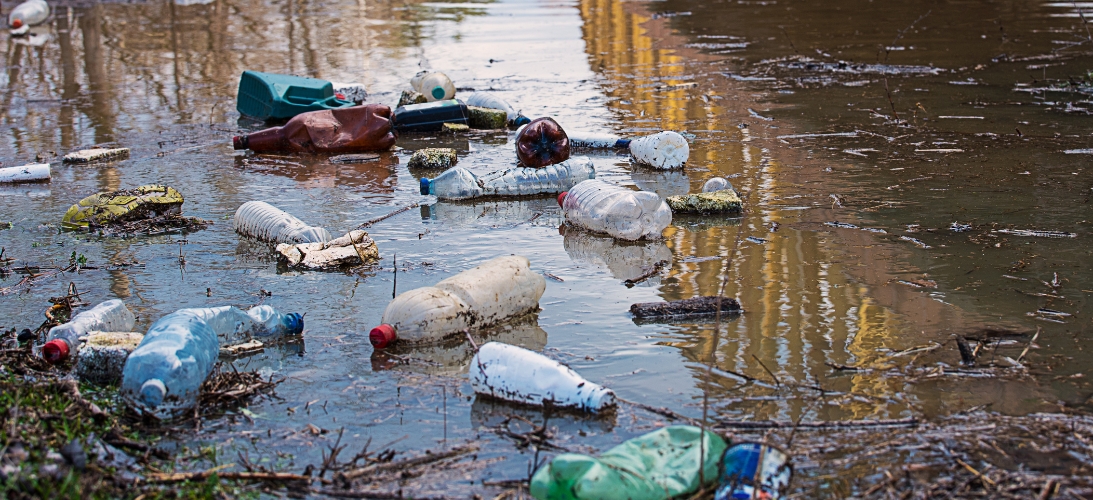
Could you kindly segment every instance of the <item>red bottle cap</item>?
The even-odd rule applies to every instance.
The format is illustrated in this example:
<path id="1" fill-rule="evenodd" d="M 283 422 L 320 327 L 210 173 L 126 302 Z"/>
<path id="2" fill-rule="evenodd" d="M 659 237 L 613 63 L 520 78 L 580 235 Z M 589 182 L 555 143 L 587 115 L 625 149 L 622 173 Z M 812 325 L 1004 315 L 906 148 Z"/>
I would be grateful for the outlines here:
<path id="1" fill-rule="evenodd" d="M 371 344 L 378 349 L 386 348 L 391 343 L 396 340 L 397 336 L 393 326 L 386 324 L 382 324 L 372 329 L 369 335 Z"/>
<path id="2" fill-rule="evenodd" d="M 23 21 L 21 19 L 17 18 L 12 21 L 11 26 L 11 27 L 16 29 L 21 27 L 23 25 Z"/>
<path id="3" fill-rule="evenodd" d="M 69 355 L 69 347 L 67 343 L 60 339 L 56 339 L 46 343 L 43 347 L 42 352 L 44 358 L 51 364 L 56 364 L 65 360 Z"/>
<path id="4" fill-rule="evenodd" d="M 233 148 L 236 150 L 243 150 L 248 149 L 249 143 L 247 136 L 234 136 L 232 140 L 233 142 Z"/>
<path id="5" fill-rule="evenodd" d="M 567 191 L 559 194 L 557 198 L 557 201 L 560 207 L 562 207 L 565 199 L 568 193 Z"/>
<path id="6" fill-rule="evenodd" d="M 335 97 L 340 100 L 347 100 L 345 94 L 341 93 L 335 93 Z"/>

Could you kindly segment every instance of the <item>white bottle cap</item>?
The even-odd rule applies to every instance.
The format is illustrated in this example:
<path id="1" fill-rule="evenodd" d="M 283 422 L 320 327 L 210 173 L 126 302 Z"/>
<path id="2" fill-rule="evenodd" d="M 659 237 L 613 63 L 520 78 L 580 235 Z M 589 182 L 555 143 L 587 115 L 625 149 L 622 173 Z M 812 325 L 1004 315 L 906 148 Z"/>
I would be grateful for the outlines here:
<path id="1" fill-rule="evenodd" d="M 151 408 L 156 408 L 162 403 L 166 393 L 166 388 L 164 383 L 158 379 L 150 379 L 141 386 L 141 401 L 147 406 Z"/>

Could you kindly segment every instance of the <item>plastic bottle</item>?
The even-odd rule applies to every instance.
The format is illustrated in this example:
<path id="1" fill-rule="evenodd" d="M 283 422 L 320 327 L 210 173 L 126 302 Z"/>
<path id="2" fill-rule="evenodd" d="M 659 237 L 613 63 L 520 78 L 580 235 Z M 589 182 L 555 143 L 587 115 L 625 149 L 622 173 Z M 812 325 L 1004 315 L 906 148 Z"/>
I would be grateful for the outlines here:
<path id="1" fill-rule="evenodd" d="M 730 181 L 721 177 L 713 177 L 705 182 L 702 188 L 702 192 L 706 193 L 719 191 L 728 189 L 729 191 L 734 189 Z"/>
<path id="2" fill-rule="evenodd" d="M 726 450 L 722 459 L 722 469 L 719 486 L 715 493 L 714 500 L 749 500 L 753 498 L 775 500 L 783 498 L 787 491 L 792 475 L 792 469 L 787 455 L 779 449 L 757 443 L 740 443 Z"/>
<path id="3" fill-rule="evenodd" d="M 517 158 L 524 167 L 540 168 L 567 160 L 570 155 L 570 147 L 567 134 L 556 121 L 548 117 L 543 117 L 532 121 L 517 132 L 516 143 L 516 150 Z"/>
<path id="4" fill-rule="evenodd" d="M 29 164 L 21 166 L 0 168 L 0 183 L 16 183 L 39 182 L 47 182 L 51 181 L 51 172 L 49 164 Z"/>
<path id="5" fill-rule="evenodd" d="M 45 0 L 28 0 L 16 6 L 9 14 L 8 19 L 9 27 L 13 34 L 22 34 L 28 32 L 30 26 L 34 26 L 42 23 L 48 19 L 50 14 L 50 7 Z"/>
<path id="6" fill-rule="evenodd" d="M 394 115 L 394 122 L 399 132 L 421 132 L 440 131 L 445 123 L 468 124 L 469 111 L 466 105 L 458 100 L 450 99 L 448 100 L 402 106 L 396 109 Z"/>
<path id="7" fill-rule="evenodd" d="M 80 345 L 80 337 L 85 336 L 92 331 L 131 331 L 136 319 L 120 299 L 113 299 L 101 303 L 89 310 L 82 312 L 71 318 L 69 322 L 52 328 L 48 333 L 46 342 L 42 349 L 42 355 L 48 362 L 56 364 L 64 361 L 76 353 Z"/>
<path id="8" fill-rule="evenodd" d="M 506 111 L 507 117 L 508 126 L 518 126 L 530 123 L 530 119 L 517 110 L 508 102 L 494 94 L 482 92 L 475 92 L 461 99 L 469 106 L 473 106 L 501 110 Z"/>
<path id="9" fill-rule="evenodd" d="M 425 96 L 428 101 L 433 102 L 433 101 L 446 100 L 454 98 L 456 91 L 455 87 L 450 78 L 442 72 L 434 72 L 422 71 L 415 75 L 410 82 L 413 89 Z"/>
<path id="10" fill-rule="evenodd" d="M 375 348 L 384 348 L 396 340 L 412 342 L 428 342 L 440 340 L 447 336 L 460 333 L 465 329 L 483 327 L 498 323 L 508 318 L 537 310 L 539 300 L 545 290 L 545 279 L 530 269 L 528 258 L 513 255 L 495 258 L 478 266 L 443 280 L 431 287 L 424 287 L 404 292 L 390 302 L 384 311 L 381 324 L 370 331 L 370 341 Z"/>
<path id="11" fill-rule="evenodd" d="M 396 136 L 392 125 L 392 112 L 388 106 L 379 103 L 328 110 L 314 111 L 298 114 L 281 127 L 274 127 L 243 136 L 233 137 L 233 147 L 237 150 L 250 149 L 256 152 L 299 152 L 322 153 L 346 153 L 388 150 L 395 144 Z"/>
<path id="12" fill-rule="evenodd" d="M 246 312 L 231 306 L 208 308 L 182 309 L 163 317 L 151 326 L 141 342 L 128 358 L 123 369 L 121 395 L 135 410 L 159 417 L 167 417 L 182 409 L 192 407 L 196 402 L 200 386 L 208 376 L 218 358 L 220 342 L 233 343 L 249 336 L 264 337 L 297 334 L 303 329 L 303 317 L 297 313 L 281 314 L 269 306 L 254 307 Z"/>
<path id="13" fill-rule="evenodd" d="M 324 243 L 331 240 L 331 235 L 325 228 L 310 226 L 292 215 L 265 202 L 259 201 L 253 201 L 242 204 L 237 210 L 233 219 L 234 229 L 237 233 L 271 243 Z"/>
<path id="14" fill-rule="evenodd" d="M 420 178 L 420 191 L 422 195 L 434 195 L 440 199 L 455 200 L 475 198 L 485 196 L 522 196 L 546 193 L 558 193 L 568 190 L 578 183 L 595 177 L 595 167 L 588 157 L 575 157 L 560 163 L 541 168 L 518 167 L 486 174 L 479 178 L 472 173 L 460 167 L 450 169 L 433 179 Z"/>
<path id="15" fill-rule="evenodd" d="M 591 148 L 600 149 L 623 148 L 629 147 L 631 140 L 620 137 L 612 134 L 592 133 L 569 133 L 568 135 L 571 148 Z"/>
<path id="16" fill-rule="evenodd" d="M 632 140 L 629 145 L 630 151 L 633 157 L 638 163 L 661 169 L 672 169 L 683 168 L 689 157 L 689 146 L 686 139 L 676 132 L 666 131 Z"/>
<path id="17" fill-rule="evenodd" d="M 609 234 L 613 237 L 626 240 L 637 240 L 642 238 L 659 239 L 662 231 L 671 223 L 672 213 L 667 204 L 655 193 L 643 191 L 635 191 L 594 179 L 580 182 L 569 191 L 559 195 L 558 200 L 566 220 L 570 223 L 588 230 Z"/>
<path id="18" fill-rule="evenodd" d="M 595 413 L 616 405 L 616 398 L 613 391 L 586 380 L 571 369 L 538 353 L 520 347 L 498 342 L 490 342 L 481 346 L 470 365 L 470 375 L 472 387 L 476 393 L 514 402 L 540 406 L 547 404 Z"/>

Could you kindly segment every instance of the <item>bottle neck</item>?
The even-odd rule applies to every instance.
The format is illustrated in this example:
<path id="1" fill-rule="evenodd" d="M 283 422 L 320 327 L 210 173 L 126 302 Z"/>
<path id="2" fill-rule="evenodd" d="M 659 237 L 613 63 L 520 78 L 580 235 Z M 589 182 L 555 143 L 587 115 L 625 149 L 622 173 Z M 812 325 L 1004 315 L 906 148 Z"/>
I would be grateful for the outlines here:
<path id="1" fill-rule="evenodd" d="M 239 137 L 239 141 L 233 141 L 235 149 L 249 149 L 256 152 L 271 151 L 277 151 L 285 149 L 285 139 L 283 131 L 283 127 L 273 127 L 268 129 L 263 130 L 244 136 Z"/>

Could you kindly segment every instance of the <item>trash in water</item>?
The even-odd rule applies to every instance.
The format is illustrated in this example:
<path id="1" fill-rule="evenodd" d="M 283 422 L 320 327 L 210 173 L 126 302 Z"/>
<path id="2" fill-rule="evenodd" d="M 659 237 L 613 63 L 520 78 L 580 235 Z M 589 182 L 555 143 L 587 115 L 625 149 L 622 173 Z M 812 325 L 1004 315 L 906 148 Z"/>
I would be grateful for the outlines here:
<path id="1" fill-rule="evenodd" d="M 478 394 L 514 402 L 538 406 L 549 405 L 553 407 L 573 408 L 592 413 L 597 413 L 616 405 L 616 398 L 611 390 L 586 380 L 571 369 L 538 353 L 520 347 L 498 342 L 490 342 L 481 346 L 470 365 L 470 377 L 473 390 Z"/>
<path id="2" fill-rule="evenodd" d="M 430 132 L 441 131 L 446 124 L 468 125 L 468 119 L 469 111 L 466 105 L 454 99 L 440 101 L 400 106 L 394 111 L 394 120 L 395 126 L 399 132 Z"/>
<path id="3" fill-rule="evenodd" d="M 785 496 L 792 478 L 792 468 L 789 462 L 789 457 L 780 449 L 758 443 L 739 443 L 726 450 L 723 456 L 719 485 L 714 496 L 714 500 L 749 500 L 753 499 L 780 500 Z"/>
<path id="4" fill-rule="evenodd" d="M 933 247 L 920 240 L 912 237 L 906 236 L 900 236 L 899 239 L 903 241 L 907 241 L 912 243 L 924 249 L 929 249 Z"/>
<path id="5" fill-rule="evenodd" d="M 357 83 L 353 83 L 331 82 L 335 96 L 341 100 L 348 101 L 358 105 L 364 103 L 367 99 L 367 91 L 363 84 Z"/>
<path id="6" fill-rule="evenodd" d="M 488 130 L 505 128 L 508 121 L 508 116 L 506 112 L 502 110 L 473 106 L 468 105 L 468 124 L 471 128 Z"/>
<path id="7" fill-rule="evenodd" d="M 424 148 L 416 151 L 412 154 L 407 164 L 407 168 L 430 169 L 447 169 L 453 166 L 457 163 L 457 155 L 455 150 L 450 148 Z"/>
<path id="8" fill-rule="evenodd" d="M 509 103 L 503 99 L 493 94 L 484 92 L 476 92 L 462 98 L 468 107 L 478 107 L 504 111 L 506 114 L 506 121 L 508 126 L 518 126 L 530 123 L 530 119 L 522 114 Z"/>
<path id="9" fill-rule="evenodd" d="M 565 161 L 542 168 L 518 167 L 486 174 L 479 178 L 464 168 L 451 169 L 432 179 L 422 177 L 420 181 L 420 191 L 422 195 L 434 195 L 440 199 L 453 200 L 469 199 L 487 196 L 526 196 L 531 195 L 561 193 L 581 182 L 595 177 L 595 168 L 590 159 L 584 156 L 571 158 Z"/>
<path id="10" fill-rule="evenodd" d="M 398 101 L 396 108 L 415 104 L 423 104 L 429 102 L 425 96 L 415 91 L 409 90 L 403 90 Z"/>
<path id="11" fill-rule="evenodd" d="M 74 152 L 65 155 L 62 160 L 65 163 L 87 163 L 127 158 L 130 152 L 129 148 L 113 148 L 98 147 Z"/>
<path id="12" fill-rule="evenodd" d="M 294 216 L 265 202 L 259 201 L 253 201 L 242 204 L 237 210 L 233 219 L 234 230 L 241 235 L 252 237 L 262 241 L 274 243 L 322 243 L 331 239 L 331 235 L 325 228 L 310 226 Z"/>
<path id="13" fill-rule="evenodd" d="M 441 132 L 449 134 L 455 134 L 468 132 L 470 129 L 469 125 L 458 123 L 443 123 L 442 125 Z"/>
<path id="14" fill-rule="evenodd" d="M 726 190 L 731 190 L 735 191 L 730 181 L 722 177 L 714 177 L 707 180 L 703 185 L 701 192 L 708 193 Z"/>
<path id="15" fill-rule="evenodd" d="M 69 322 L 53 327 L 48 332 L 46 342 L 42 349 L 42 357 L 52 364 L 61 363 L 77 352 L 80 347 L 80 337 L 86 336 L 93 331 L 131 331 L 136 319 L 120 299 L 114 299 L 103 302 L 88 310 L 82 312 L 71 318 Z"/>
<path id="16" fill-rule="evenodd" d="M 558 198 L 567 222 L 591 231 L 605 233 L 617 238 L 626 240 L 651 239 L 659 239 L 663 230 L 671 224 L 672 213 L 667 204 L 654 193 L 643 191 L 635 191 L 598 180 L 592 179 L 581 182 Z"/>
<path id="17" fill-rule="evenodd" d="M 381 324 L 370 332 L 370 341 L 375 348 L 383 348 L 395 341 L 420 342 L 437 341 L 466 329 L 485 327 L 538 309 L 538 302 L 545 290 L 545 278 L 530 269 L 528 258 L 520 256 L 507 256 L 496 258 L 443 280 L 430 287 L 424 287 L 404 292 L 390 302 L 384 311 Z"/>
<path id="18" fill-rule="evenodd" d="M 570 147 L 567 134 L 556 121 L 548 117 L 543 117 L 534 120 L 520 129 L 516 139 L 516 154 L 521 165 L 534 168 L 539 168 L 567 160 L 570 156 Z"/>
<path id="19" fill-rule="evenodd" d="M 644 276 L 650 271 L 658 268 L 657 264 L 662 262 L 667 263 L 659 268 L 669 265 L 673 259 L 672 252 L 663 240 L 631 242 L 617 240 L 608 236 L 581 230 L 573 230 L 562 226 L 564 234 L 563 243 L 564 250 L 574 262 L 587 264 L 600 268 L 607 269 L 614 278 L 633 282 Z"/>
<path id="20" fill-rule="evenodd" d="M 329 110 L 313 111 L 296 115 L 283 126 L 275 127 L 233 138 L 233 147 L 237 150 L 249 149 L 258 153 L 271 152 L 346 153 L 387 150 L 394 146 L 396 137 L 392 125 L 390 108 L 380 103 Z"/>
<path id="21" fill-rule="evenodd" d="M 259 120 L 279 120 L 288 119 L 307 112 L 336 109 L 354 106 L 355 102 L 338 98 L 331 82 L 319 79 L 279 74 L 257 72 L 248 70 L 243 72 L 240 78 L 237 99 L 237 110 L 243 115 L 252 117 Z"/>
<path id="22" fill-rule="evenodd" d="M 28 0 L 16 6 L 9 14 L 8 19 L 9 28 L 12 35 L 22 35 L 28 32 L 30 27 L 41 24 L 49 18 L 51 10 L 49 4 L 44 0 Z"/>
<path id="23" fill-rule="evenodd" d="M 632 140 L 611 134 L 593 133 L 577 133 L 575 134 L 568 134 L 569 143 L 571 148 L 592 148 L 599 149 L 628 148 Z"/>
<path id="24" fill-rule="evenodd" d="M 949 229 L 954 232 L 964 232 L 972 230 L 974 228 L 968 224 L 963 224 L 954 222 L 950 225 Z"/>
<path id="25" fill-rule="evenodd" d="M 303 317 L 298 313 L 281 314 L 269 305 L 253 307 L 247 313 L 233 306 L 209 308 L 182 309 L 161 318 L 151 326 L 141 342 L 128 358 L 123 369 L 121 396 L 126 403 L 139 412 L 165 419 L 196 404 L 200 386 L 212 371 L 218 356 L 220 342 L 233 343 L 256 336 L 265 337 L 299 334 L 303 328 Z"/>
<path id="26" fill-rule="evenodd" d="M 860 229 L 859 226 L 852 224 L 835 221 L 833 222 L 825 222 L 824 225 L 826 226 L 847 229 Z"/>
<path id="27" fill-rule="evenodd" d="M 700 479 L 712 484 L 717 478 L 722 455 L 726 447 L 725 441 L 715 433 L 692 426 L 669 426 L 629 440 L 601 454 L 598 458 L 572 453 L 558 454 L 551 462 L 539 468 L 531 479 L 530 494 L 539 500 L 624 498 L 634 500 L 666 500 L 694 492 L 701 488 Z"/>
<path id="28" fill-rule="evenodd" d="M 757 244 L 764 244 L 768 242 L 769 240 L 762 238 L 752 236 L 748 236 L 744 240 Z"/>
<path id="29" fill-rule="evenodd" d="M 719 296 L 700 296 L 688 299 L 666 302 L 635 303 L 631 305 L 630 312 L 636 318 L 650 320 L 663 319 L 668 320 L 673 319 L 717 315 Z M 743 313 L 740 303 L 736 299 L 727 297 L 720 297 L 720 309 L 723 314 L 735 315 Z"/>
<path id="30" fill-rule="evenodd" d="M 379 260 L 378 247 L 364 230 L 353 230 L 345 235 L 325 242 L 291 244 L 283 243 L 277 245 L 275 249 L 279 254 L 282 261 L 291 267 L 317 270 L 334 269 L 371 263 Z"/>
<path id="31" fill-rule="evenodd" d="M 666 131 L 648 136 L 638 138 L 631 141 L 629 145 L 630 151 L 635 161 L 640 164 L 662 169 L 675 169 L 682 168 L 686 163 L 689 157 L 689 146 L 687 140 L 680 133 Z"/>
<path id="32" fill-rule="evenodd" d="M 1068 232 L 1057 231 L 1035 230 L 1003 229 L 991 231 L 994 233 L 1010 234 L 1010 235 L 1030 237 L 1059 238 L 1076 238 L 1077 234 Z"/>
<path id="33" fill-rule="evenodd" d="M 667 197 L 665 201 L 674 213 L 697 213 L 701 214 L 718 213 L 738 213 L 742 211 L 742 201 L 728 181 L 719 177 L 715 177 L 704 184 L 702 192 L 699 193 Z"/>
<path id="34" fill-rule="evenodd" d="M 456 88 L 448 76 L 440 72 L 435 72 L 423 71 L 416 74 L 410 81 L 411 87 L 417 92 L 423 95 L 431 102 L 451 99 L 455 96 Z"/>
<path id="35" fill-rule="evenodd" d="M 0 183 L 18 183 L 47 182 L 51 182 L 51 173 L 49 164 L 44 163 L 40 164 L 29 164 L 21 166 L 0 168 Z"/>
<path id="36" fill-rule="evenodd" d="M 340 164 L 349 164 L 364 163 L 374 161 L 378 161 L 380 158 L 379 154 L 369 153 L 363 154 L 350 154 L 334 156 L 328 159 L 328 162 Z"/>
<path id="37" fill-rule="evenodd" d="M 62 227 L 68 229 L 111 227 L 116 226 L 122 229 L 128 229 L 128 225 L 139 223 L 147 225 L 155 223 L 175 227 L 203 227 L 206 223 L 200 219 L 181 217 L 181 207 L 185 198 L 173 188 L 160 185 L 145 185 L 134 189 L 97 193 L 83 199 L 71 207 L 63 216 Z"/>
<path id="38" fill-rule="evenodd" d="M 135 332 L 108 332 L 96 331 L 89 334 L 77 354 L 75 371 L 78 378 L 84 382 L 101 385 L 111 385 L 120 382 L 125 362 L 128 357 L 139 344 L 143 338 L 143 334 Z"/>

